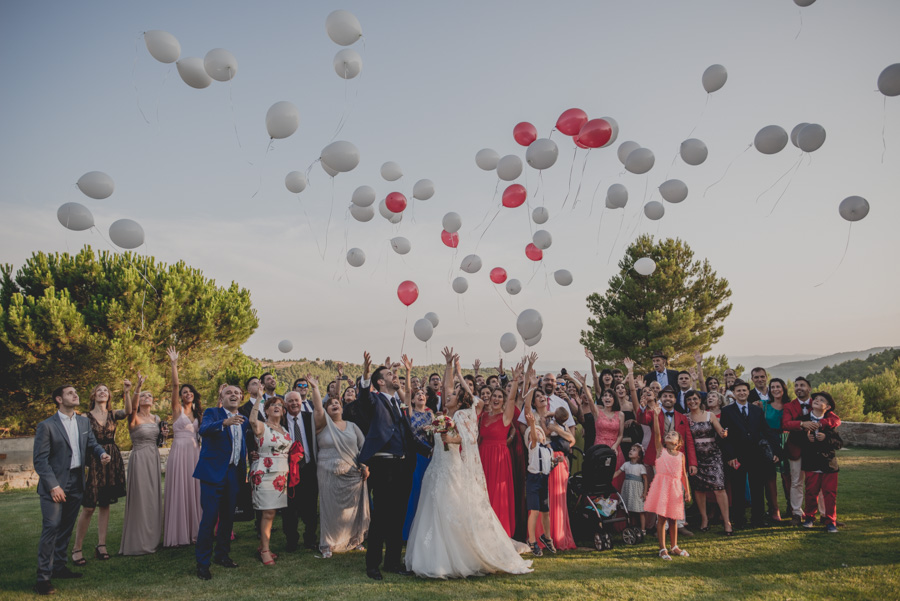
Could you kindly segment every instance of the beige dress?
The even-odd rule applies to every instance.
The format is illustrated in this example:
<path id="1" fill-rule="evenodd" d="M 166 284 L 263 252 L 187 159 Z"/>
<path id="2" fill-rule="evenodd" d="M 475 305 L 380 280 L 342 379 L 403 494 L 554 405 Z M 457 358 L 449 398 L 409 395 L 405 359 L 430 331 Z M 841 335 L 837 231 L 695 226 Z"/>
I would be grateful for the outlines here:
<path id="1" fill-rule="evenodd" d="M 370 520 L 369 506 L 366 482 L 362 478 L 356 460 L 365 438 L 360 429 L 353 422 L 345 422 L 346 428 L 342 432 L 326 413 L 326 426 L 317 436 L 317 473 L 319 489 L 320 527 L 320 550 L 336 553 L 351 550 L 362 544 L 366 536 Z"/>
<path id="2" fill-rule="evenodd" d="M 126 477 L 127 485 L 126 500 L 120 549 L 119 553 L 123 555 L 138 555 L 154 553 L 161 542 L 163 523 L 163 502 L 161 480 L 160 456 L 156 444 L 159 432 L 158 417 L 154 423 L 141 424 L 130 430 L 130 434 L 133 447 L 128 461 Z"/>

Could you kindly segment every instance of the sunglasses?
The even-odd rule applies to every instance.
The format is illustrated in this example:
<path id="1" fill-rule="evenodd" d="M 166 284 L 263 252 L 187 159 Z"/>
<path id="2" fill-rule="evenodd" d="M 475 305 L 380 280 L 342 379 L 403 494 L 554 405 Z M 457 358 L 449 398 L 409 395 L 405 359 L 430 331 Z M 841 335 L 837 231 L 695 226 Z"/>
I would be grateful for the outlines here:
<path id="1" fill-rule="evenodd" d="M 297 383 L 296 385 L 295 383 L 295 388 L 307 388 L 309 384 L 305 383 Z"/>

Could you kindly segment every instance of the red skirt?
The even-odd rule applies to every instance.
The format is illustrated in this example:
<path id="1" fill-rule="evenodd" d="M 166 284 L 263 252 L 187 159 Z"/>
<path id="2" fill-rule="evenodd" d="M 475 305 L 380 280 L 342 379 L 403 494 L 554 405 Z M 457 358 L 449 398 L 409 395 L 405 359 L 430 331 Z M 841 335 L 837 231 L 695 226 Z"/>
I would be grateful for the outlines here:
<path id="1" fill-rule="evenodd" d="M 508 536 L 512 537 L 515 529 L 515 509 L 514 486 L 511 457 L 505 442 L 497 442 L 490 440 L 483 440 L 479 450 L 485 477 L 489 499 L 493 509 Z"/>
<path id="2" fill-rule="evenodd" d="M 570 527 L 567 505 L 567 484 L 569 477 L 568 461 L 562 452 L 556 451 L 553 456 L 562 458 L 559 464 L 551 471 L 548 482 L 550 515 L 551 537 L 555 547 L 559 550 L 566 550 L 575 549 L 576 545 Z M 538 538 L 543 532 L 542 522 L 538 519 L 536 534 Z"/>

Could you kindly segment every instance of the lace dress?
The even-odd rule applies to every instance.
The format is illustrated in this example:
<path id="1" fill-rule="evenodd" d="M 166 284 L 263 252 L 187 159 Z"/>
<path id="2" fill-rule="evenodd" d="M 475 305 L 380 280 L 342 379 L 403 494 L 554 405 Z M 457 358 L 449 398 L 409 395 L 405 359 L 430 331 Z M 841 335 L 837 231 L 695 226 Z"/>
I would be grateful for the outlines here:
<path id="1" fill-rule="evenodd" d="M 95 454 L 89 453 L 86 458 L 87 474 L 84 487 L 84 494 L 82 502 L 83 507 L 105 507 L 117 502 L 119 498 L 124 497 L 126 492 L 126 478 L 124 462 L 119 448 L 115 442 L 115 436 L 118 420 L 127 419 L 124 410 L 108 411 L 105 425 L 100 425 L 91 411 L 87 415 L 92 429 L 97 441 L 112 458 L 105 466 Z"/>
<path id="2" fill-rule="evenodd" d="M 717 442 L 714 427 L 707 412 L 707 421 L 695 422 L 687 415 L 694 444 L 697 461 L 697 474 L 690 477 L 691 484 L 696 491 L 707 492 L 725 489 L 724 463 L 721 451 Z"/>
<path id="3" fill-rule="evenodd" d="M 519 574 L 531 572 L 531 562 L 522 559 L 495 514 L 490 504 L 477 444 L 478 431 L 475 409 L 458 410 L 452 417 L 462 440 L 461 447 L 452 443 L 446 452 L 442 444 L 435 444 L 432 460 L 424 475 L 419 503 L 410 533 L 405 562 L 407 568 L 420 576 L 435 578 L 465 577 L 500 572 Z"/>

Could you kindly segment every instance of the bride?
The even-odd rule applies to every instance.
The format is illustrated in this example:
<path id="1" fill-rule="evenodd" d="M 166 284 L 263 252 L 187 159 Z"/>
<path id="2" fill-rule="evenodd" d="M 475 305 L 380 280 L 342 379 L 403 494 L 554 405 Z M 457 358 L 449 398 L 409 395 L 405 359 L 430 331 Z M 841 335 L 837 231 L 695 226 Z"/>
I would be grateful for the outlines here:
<path id="1" fill-rule="evenodd" d="M 408 540 L 405 562 L 407 569 L 423 577 L 438 578 L 463 577 L 500 572 L 519 574 L 531 572 L 531 561 L 523 560 L 497 518 L 490 504 L 477 444 L 478 434 L 478 419 L 483 403 L 477 399 L 473 408 L 473 397 L 462 378 L 457 355 L 445 347 L 443 352 L 446 362 L 443 384 L 443 405 L 455 423 L 456 432 L 441 434 L 442 441 L 435 440 L 432 460 L 423 477 L 420 499 Z M 454 374 L 461 384 L 454 387 Z"/>

